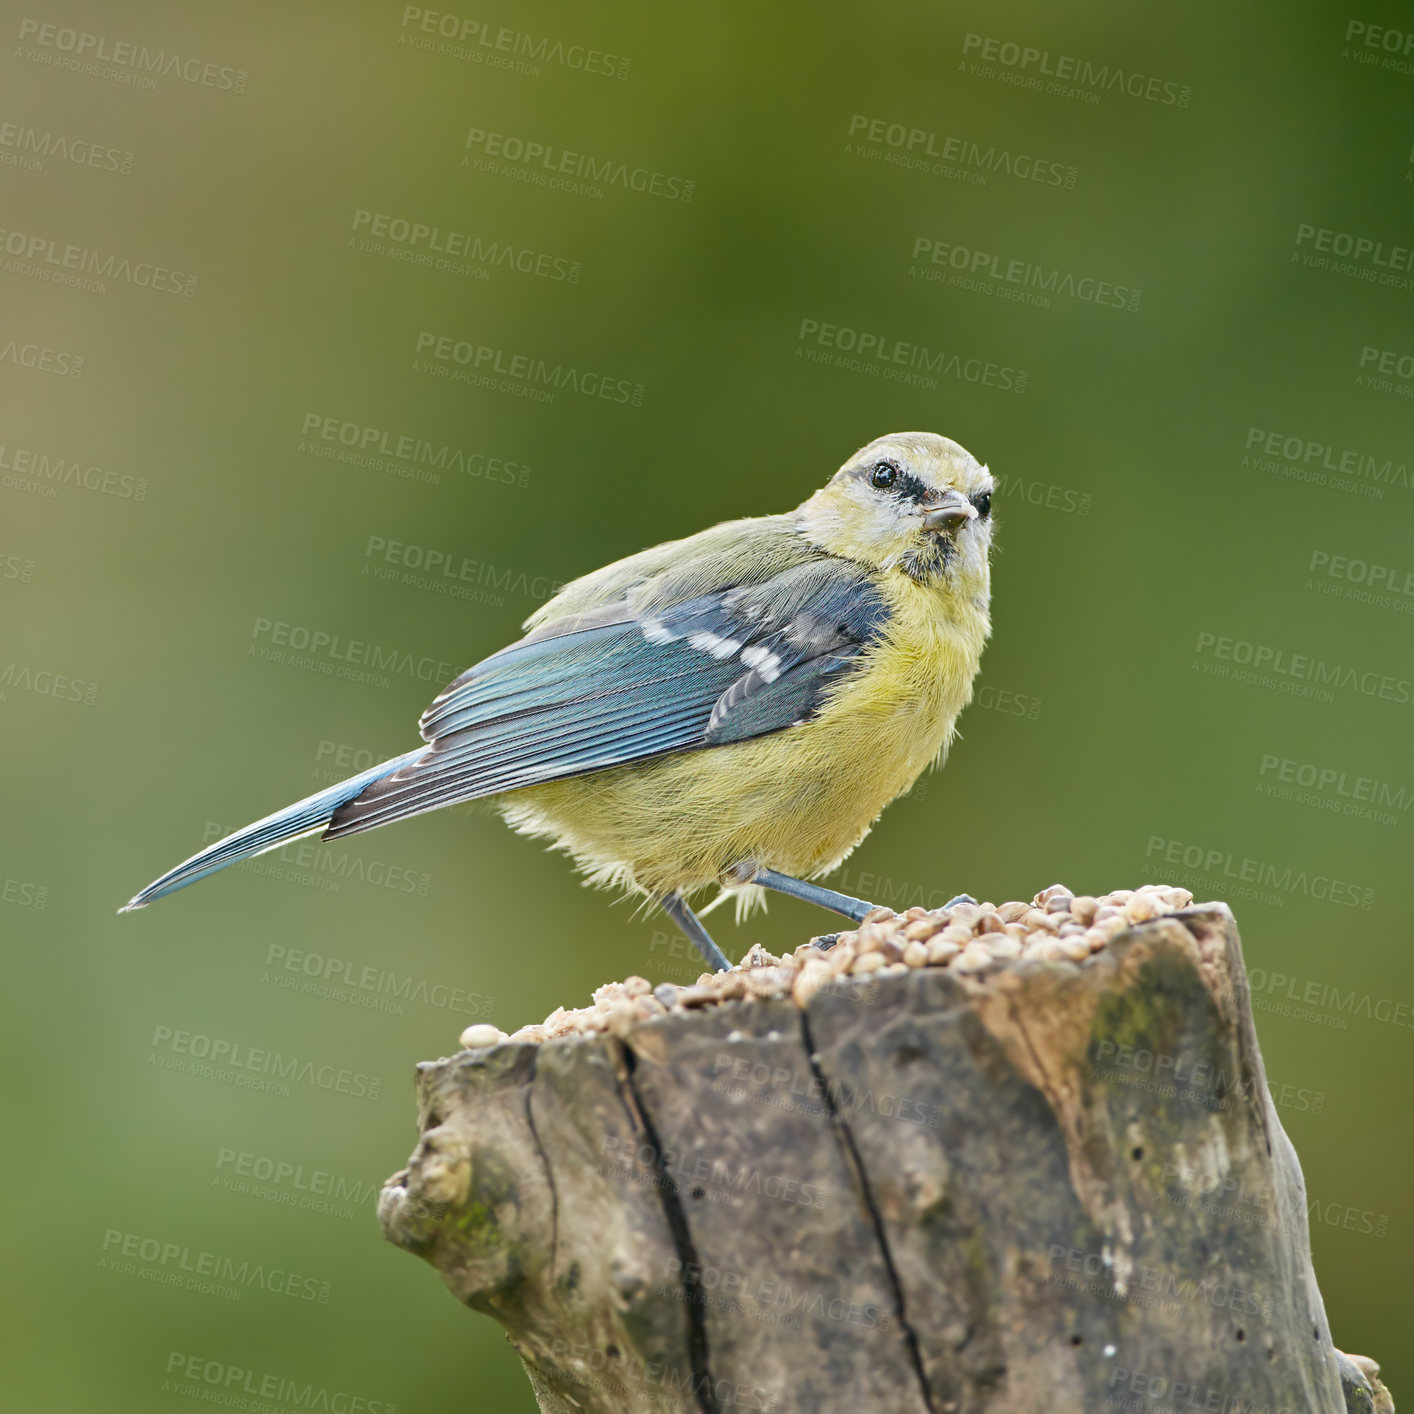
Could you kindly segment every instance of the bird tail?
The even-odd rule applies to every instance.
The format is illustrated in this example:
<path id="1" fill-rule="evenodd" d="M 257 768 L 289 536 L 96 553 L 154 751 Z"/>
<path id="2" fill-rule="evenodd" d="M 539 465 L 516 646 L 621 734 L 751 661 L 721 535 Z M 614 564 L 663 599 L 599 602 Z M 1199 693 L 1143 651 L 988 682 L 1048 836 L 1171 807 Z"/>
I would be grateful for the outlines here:
<path id="1" fill-rule="evenodd" d="M 336 808 L 358 796 L 369 785 L 418 759 L 426 751 L 425 747 L 394 758 L 263 818 L 218 841 L 171 870 L 140 891 L 119 912 L 133 911 L 219 870 L 281 846 L 294 839 L 322 830 L 330 821 Z"/>

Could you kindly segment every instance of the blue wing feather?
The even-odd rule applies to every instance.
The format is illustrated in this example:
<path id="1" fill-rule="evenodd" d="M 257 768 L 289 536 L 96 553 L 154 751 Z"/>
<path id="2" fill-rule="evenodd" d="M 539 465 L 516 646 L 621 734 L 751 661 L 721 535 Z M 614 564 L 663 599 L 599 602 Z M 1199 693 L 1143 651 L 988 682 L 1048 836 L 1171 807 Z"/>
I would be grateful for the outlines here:
<path id="1" fill-rule="evenodd" d="M 390 774 L 417 758 L 422 753 L 414 752 L 389 761 L 277 811 L 212 844 L 154 881 L 131 899 L 120 912 L 133 911 L 235 863 L 275 849 L 288 842 L 323 829 L 328 824 L 338 806 L 362 792 L 370 782 Z"/>
<path id="2" fill-rule="evenodd" d="M 671 753 L 728 744 L 793 726 L 816 712 L 831 681 L 882 633 L 889 611 L 860 566 L 824 556 L 764 580 L 648 609 L 625 601 L 558 628 L 552 623 L 470 669 L 440 694 L 421 719 L 429 749 L 337 807 L 324 838 L 334 839 L 441 806 Z"/>

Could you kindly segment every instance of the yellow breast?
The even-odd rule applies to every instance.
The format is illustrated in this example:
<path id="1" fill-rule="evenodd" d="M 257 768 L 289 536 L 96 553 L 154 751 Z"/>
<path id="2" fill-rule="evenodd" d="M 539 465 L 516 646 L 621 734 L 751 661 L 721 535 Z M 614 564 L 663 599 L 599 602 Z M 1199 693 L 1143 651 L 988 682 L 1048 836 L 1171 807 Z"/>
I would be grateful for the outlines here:
<path id="1" fill-rule="evenodd" d="M 677 887 L 689 892 L 717 882 L 725 870 L 746 859 L 803 878 L 818 875 L 837 865 L 866 834 L 885 805 L 908 788 L 950 742 L 957 717 L 969 700 L 989 626 L 985 603 L 963 600 L 946 588 L 922 586 L 898 572 L 879 584 L 892 610 L 885 634 L 860 659 L 812 720 L 779 732 L 739 743 L 673 755 L 511 793 L 501 799 L 508 818 L 518 829 L 553 840 L 596 878 L 660 894 Z"/>
<path id="2" fill-rule="evenodd" d="M 852 737 L 861 744 L 872 743 L 878 764 L 907 774 L 899 789 L 906 789 L 921 771 L 949 742 L 956 719 L 969 700 L 990 626 L 985 607 L 959 598 L 948 590 L 920 585 L 901 574 L 889 577 L 881 586 L 892 610 L 885 635 L 866 655 L 858 671 L 850 674 L 817 720 L 819 725 L 844 740 Z"/>

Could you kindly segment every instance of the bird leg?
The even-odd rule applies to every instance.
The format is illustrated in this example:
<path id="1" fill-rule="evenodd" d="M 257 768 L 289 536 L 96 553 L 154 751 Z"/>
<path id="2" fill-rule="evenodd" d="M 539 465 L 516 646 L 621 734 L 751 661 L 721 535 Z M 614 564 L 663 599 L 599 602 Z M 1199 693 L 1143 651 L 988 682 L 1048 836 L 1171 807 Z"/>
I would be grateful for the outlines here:
<path id="1" fill-rule="evenodd" d="M 679 891 L 675 890 L 661 897 L 660 904 L 668 915 L 699 951 L 711 971 L 720 972 L 728 970 L 731 964 L 715 943 L 698 917 L 691 909 Z"/>
<path id="2" fill-rule="evenodd" d="M 748 862 L 734 867 L 730 872 L 732 878 L 742 884 L 755 884 L 842 915 L 857 924 L 878 905 Z"/>
<path id="3" fill-rule="evenodd" d="M 754 884 L 840 914 L 857 924 L 879 905 L 762 867 L 748 861 L 735 866 L 726 872 L 732 883 L 739 885 Z M 730 964 L 680 892 L 676 889 L 660 898 L 661 907 L 697 949 L 710 969 L 717 972 L 729 970 Z M 817 946 L 827 950 L 841 936 L 837 933 L 818 938 Z M 976 904 L 971 895 L 961 894 L 948 901 L 944 909 L 960 903 Z"/>
<path id="4" fill-rule="evenodd" d="M 734 866 L 728 873 L 737 884 L 751 883 L 824 908 L 859 923 L 879 905 L 806 881 L 768 869 L 748 861 Z M 976 900 L 966 893 L 951 898 L 944 906 L 945 910 L 963 903 L 975 904 Z M 820 938 L 817 945 L 827 949 L 837 941 L 839 933 Z"/>

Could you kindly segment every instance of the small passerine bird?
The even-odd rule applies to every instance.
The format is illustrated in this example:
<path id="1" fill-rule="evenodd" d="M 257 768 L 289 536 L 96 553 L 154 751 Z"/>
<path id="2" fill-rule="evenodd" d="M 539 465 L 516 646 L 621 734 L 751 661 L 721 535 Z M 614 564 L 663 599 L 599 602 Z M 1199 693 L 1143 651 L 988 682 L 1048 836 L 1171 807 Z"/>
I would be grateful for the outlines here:
<path id="1" fill-rule="evenodd" d="M 657 900 L 716 970 L 728 965 L 687 900 L 714 885 L 749 905 L 767 887 L 859 920 L 873 905 L 809 882 L 836 867 L 864 838 L 884 807 L 945 753 L 974 682 L 989 629 L 992 476 L 965 448 L 937 434 L 914 432 L 879 437 L 852 456 L 822 488 L 789 513 L 733 521 L 640 552 L 571 582 L 527 620 L 524 638 L 466 670 L 434 700 L 419 722 L 426 745 L 289 806 L 210 846 L 139 892 L 122 911 L 139 908 L 212 872 L 316 832 L 331 841 L 444 806 L 492 796 L 512 826 L 564 850 L 589 877 Z"/>

